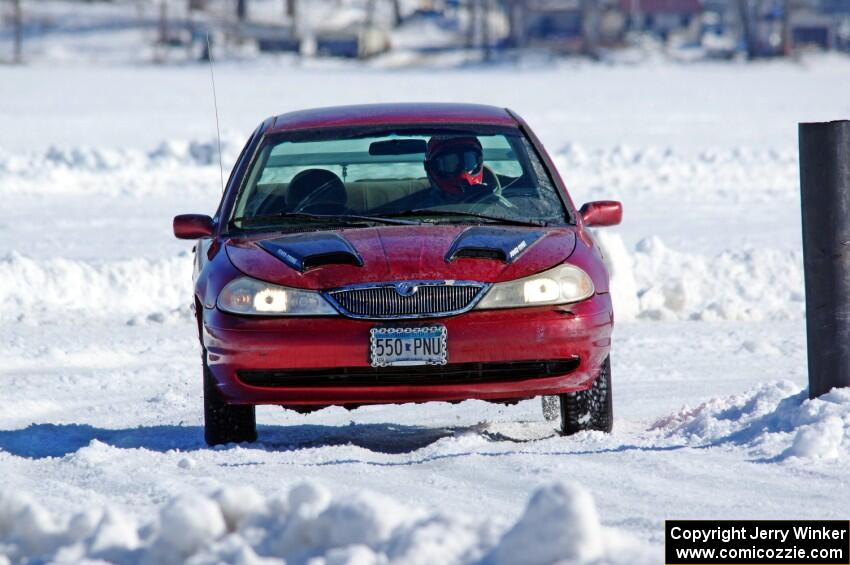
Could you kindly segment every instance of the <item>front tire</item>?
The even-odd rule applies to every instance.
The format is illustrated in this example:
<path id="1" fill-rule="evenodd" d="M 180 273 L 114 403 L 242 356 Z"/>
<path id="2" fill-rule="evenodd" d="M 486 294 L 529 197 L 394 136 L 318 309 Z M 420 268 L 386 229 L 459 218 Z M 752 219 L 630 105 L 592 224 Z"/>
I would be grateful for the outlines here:
<path id="1" fill-rule="evenodd" d="M 251 405 L 233 405 L 227 403 L 218 388 L 204 358 L 203 365 L 205 433 L 206 443 L 210 446 L 229 443 L 252 442 L 257 440 L 255 407 Z"/>
<path id="2" fill-rule="evenodd" d="M 594 430 L 608 433 L 612 431 L 613 419 L 612 386 L 611 378 L 610 357 L 606 357 L 601 366 L 599 374 L 590 389 L 560 395 L 561 426 L 563 435 L 572 435 L 581 431 Z"/>

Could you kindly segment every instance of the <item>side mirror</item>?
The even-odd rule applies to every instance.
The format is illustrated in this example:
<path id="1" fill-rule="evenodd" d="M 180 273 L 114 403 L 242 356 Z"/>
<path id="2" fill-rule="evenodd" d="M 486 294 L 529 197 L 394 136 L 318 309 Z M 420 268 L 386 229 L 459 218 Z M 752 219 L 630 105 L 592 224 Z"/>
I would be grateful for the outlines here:
<path id="1" fill-rule="evenodd" d="M 598 227 L 618 225 L 622 220 L 622 204 L 617 201 L 592 201 L 584 204 L 579 211 L 585 225 L 589 227 Z"/>
<path id="2" fill-rule="evenodd" d="M 173 224 L 173 229 L 175 237 L 179 239 L 198 239 L 213 236 L 215 227 L 212 218 L 206 215 L 196 214 L 182 214 L 174 217 Z"/>

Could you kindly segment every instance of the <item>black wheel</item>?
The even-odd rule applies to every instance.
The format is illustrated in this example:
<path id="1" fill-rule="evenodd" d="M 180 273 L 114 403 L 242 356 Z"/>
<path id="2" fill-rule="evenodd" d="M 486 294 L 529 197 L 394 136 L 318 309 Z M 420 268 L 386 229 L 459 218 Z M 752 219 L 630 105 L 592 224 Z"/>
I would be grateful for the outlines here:
<path id="1" fill-rule="evenodd" d="M 206 443 L 211 446 L 229 443 L 252 442 L 257 440 L 255 407 L 251 405 L 235 405 L 227 404 L 221 394 L 204 360 L 203 364 L 205 432 Z"/>
<path id="2" fill-rule="evenodd" d="M 608 356 L 601 366 L 600 371 L 591 388 L 573 393 L 569 393 L 560 395 L 560 406 L 562 431 L 563 435 L 571 435 L 581 431 L 592 430 L 611 432 L 613 423 L 612 386 L 611 379 L 610 359 Z"/>

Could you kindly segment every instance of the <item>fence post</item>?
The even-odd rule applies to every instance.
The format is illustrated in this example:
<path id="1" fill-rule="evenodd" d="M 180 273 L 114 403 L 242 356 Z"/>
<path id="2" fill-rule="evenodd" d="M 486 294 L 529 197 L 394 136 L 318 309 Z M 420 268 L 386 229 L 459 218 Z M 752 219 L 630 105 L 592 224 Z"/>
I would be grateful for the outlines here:
<path id="1" fill-rule="evenodd" d="M 809 392 L 810 399 L 819 396 L 833 388 L 850 386 L 850 120 L 821 123 L 799 123 L 799 140 L 802 222 L 805 278 Z"/>

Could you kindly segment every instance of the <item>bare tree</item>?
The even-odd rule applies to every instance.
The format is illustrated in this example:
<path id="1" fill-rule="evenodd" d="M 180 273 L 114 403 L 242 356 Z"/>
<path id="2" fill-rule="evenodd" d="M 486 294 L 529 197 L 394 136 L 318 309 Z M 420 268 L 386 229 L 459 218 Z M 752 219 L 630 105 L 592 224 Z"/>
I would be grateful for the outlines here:
<path id="1" fill-rule="evenodd" d="M 507 0 L 506 7 L 508 14 L 509 36 L 512 47 L 523 47 L 525 43 L 525 26 L 527 9 L 527 4 L 521 0 Z"/>
<path id="2" fill-rule="evenodd" d="M 22 63 L 23 28 L 23 22 L 21 0 L 13 0 L 13 19 L 14 35 L 13 58 L 14 63 Z"/>
<path id="3" fill-rule="evenodd" d="M 736 0 L 739 14 L 741 37 L 745 44 L 747 59 L 752 60 L 763 56 L 776 55 L 790 56 L 792 45 L 790 22 L 791 13 L 794 8 L 794 2 L 790 0 L 780 0 L 782 19 L 781 23 L 780 42 L 778 46 L 772 44 L 769 51 L 765 51 L 766 46 L 763 39 L 759 34 L 759 22 L 765 11 L 765 0 Z"/>
<path id="4" fill-rule="evenodd" d="M 157 63 L 161 63 L 165 61 L 167 57 L 167 47 L 169 36 L 168 30 L 169 26 L 168 4 L 168 0 L 160 0 L 158 6 L 157 33 L 153 51 L 153 61 Z"/>
<path id="5" fill-rule="evenodd" d="M 586 53 L 592 56 L 597 53 L 599 30 L 599 16 L 598 3 L 591 0 L 582 0 L 581 4 L 582 18 L 582 30 L 583 48 Z"/>
<path id="6" fill-rule="evenodd" d="M 783 0 L 782 5 L 782 12 L 783 16 L 782 25 L 782 54 L 786 57 L 791 56 L 793 47 L 791 33 L 791 11 L 793 8 L 791 0 Z"/>
<path id="7" fill-rule="evenodd" d="M 297 37 L 298 31 L 297 27 L 298 19 L 298 7 L 297 0 L 285 0 L 285 14 L 291 25 L 292 33 L 293 37 Z"/>
<path id="8" fill-rule="evenodd" d="M 478 0 L 468 0 L 467 5 L 467 24 L 465 42 L 467 48 L 472 48 L 475 43 L 476 28 L 477 16 Z"/>
<path id="9" fill-rule="evenodd" d="M 485 61 L 491 60 L 493 56 L 492 49 L 492 35 L 490 25 L 490 19 L 492 4 L 492 0 L 483 0 L 482 12 L 482 18 L 481 39 L 484 52 L 483 57 Z"/>
<path id="10" fill-rule="evenodd" d="M 168 38 L 168 13 L 167 0 L 160 0 L 159 7 L 159 15 L 157 29 L 157 42 L 161 45 L 165 45 Z"/>
<path id="11" fill-rule="evenodd" d="M 402 22 L 402 16 L 401 11 L 400 0 L 391 0 L 392 4 L 393 14 L 393 20 L 394 26 L 399 26 Z"/>
<path id="12" fill-rule="evenodd" d="M 367 27 L 371 28 L 374 24 L 376 12 L 376 0 L 367 0 L 366 7 L 366 21 Z"/>
<path id="13" fill-rule="evenodd" d="M 748 59 L 752 60 L 758 57 L 759 53 L 757 46 L 757 39 L 754 27 L 752 8 L 752 0 L 738 0 L 738 5 L 741 33 L 741 37 L 743 38 Z"/>

